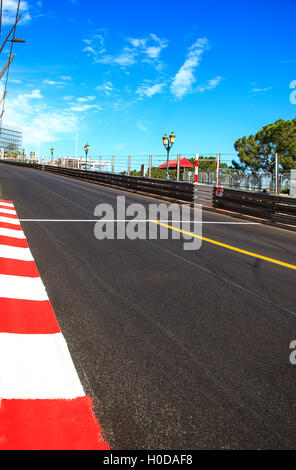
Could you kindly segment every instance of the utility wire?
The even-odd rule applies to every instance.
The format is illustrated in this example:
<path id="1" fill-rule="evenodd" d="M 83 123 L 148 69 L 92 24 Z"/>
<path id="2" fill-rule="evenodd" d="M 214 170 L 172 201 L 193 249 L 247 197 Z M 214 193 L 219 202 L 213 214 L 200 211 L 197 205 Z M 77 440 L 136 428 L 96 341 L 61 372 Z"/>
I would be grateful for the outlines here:
<path id="1" fill-rule="evenodd" d="M 0 130 L 2 127 L 2 121 L 4 112 L 6 95 L 7 95 L 7 87 L 9 74 L 10 64 L 10 62 L 7 69 L 6 78 L 4 92 L 3 99 L 1 116 L 0 117 Z M 22 0 L 18 0 L 18 4 L 17 9 L 15 21 L 15 26 L 13 30 L 13 37 L 11 41 L 11 44 L 9 57 L 13 56 L 12 55 L 13 45 L 14 44 L 13 42 L 15 37 L 16 25 L 19 19 L 18 16 L 19 16 L 20 2 Z M 1 8 L 2 6 L 2 0 L 1 2 Z"/>
<path id="2" fill-rule="evenodd" d="M 0 36 L 1 36 L 2 20 L 3 4 L 3 0 L 1 0 L 0 11 Z"/>

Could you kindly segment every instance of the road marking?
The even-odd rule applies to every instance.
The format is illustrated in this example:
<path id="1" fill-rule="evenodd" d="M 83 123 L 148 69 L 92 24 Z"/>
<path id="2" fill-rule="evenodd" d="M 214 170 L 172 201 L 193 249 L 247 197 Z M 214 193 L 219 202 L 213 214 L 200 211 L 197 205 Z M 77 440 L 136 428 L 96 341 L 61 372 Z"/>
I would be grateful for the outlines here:
<path id="1" fill-rule="evenodd" d="M 29 248 L 20 247 L 16 246 L 10 246 L 6 244 L 1 244 L 0 245 L 0 258 L 4 258 L 20 260 L 27 261 L 34 261 L 33 257 Z M 0 238 L 0 243 L 1 243 L 1 239 Z"/>
<path id="2" fill-rule="evenodd" d="M 11 217 L 7 217 L 3 216 L 0 215 L 0 222 L 4 223 L 8 223 L 14 225 L 19 225 L 19 220 Z"/>
<path id="3" fill-rule="evenodd" d="M 0 333 L 0 395 L 2 399 L 57 399 L 61 398 L 66 399 L 71 399 L 86 395 L 80 382 L 69 352 L 67 345 L 61 333 L 49 334 L 22 334 Z"/>
<path id="4" fill-rule="evenodd" d="M 0 200 L 0 376 L 0 450 L 109 450 L 109 444 L 103 440 L 101 428 L 94 415 L 92 399 L 86 395 L 75 368 L 66 342 L 61 331 L 42 281 L 13 206 L 11 202 Z"/>
<path id="5" fill-rule="evenodd" d="M 6 228 L 4 228 L 0 226 L 0 236 L 12 237 L 15 238 L 24 239 L 26 238 L 23 231 L 22 230 L 18 230 Z"/>
<path id="6" fill-rule="evenodd" d="M 183 230 L 184 229 L 177 228 L 159 221 L 150 221 L 154 223 L 165 227 L 178 232 L 188 235 L 192 237 L 197 238 L 209 243 L 237 252 L 259 259 L 269 262 L 291 269 L 296 270 L 296 265 L 294 265 L 287 263 L 252 252 L 235 247 L 209 238 L 194 234 L 194 233 Z"/>
<path id="7" fill-rule="evenodd" d="M 9 214 L 16 215 L 16 211 L 14 209 L 10 209 L 3 207 L 0 204 L 0 212 L 5 214 Z"/>
<path id="8" fill-rule="evenodd" d="M 0 297 L 9 298 L 40 301 L 49 300 L 43 283 L 40 277 L 39 278 L 31 277 L 17 276 L 0 274 Z"/>
<path id="9" fill-rule="evenodd" d="M 149 219 L 19 219 L 20 222 L 70 222 L 68 223 L 77 222 L 90 222 L 94 223 L 101 222 L 103 223 L 110 222 L 114 223 L 119 222 L 124 222 L 145 223 L 156 222 Z M 174 223 L 189 224 L 187 223 L 198 224 L 210 224 L 231 225 L 262 225 L 257 222 L 222 222 L 210 221 L 178 220 L 166 221 L 159 221 L 163 223 L 167 222 Z"/>

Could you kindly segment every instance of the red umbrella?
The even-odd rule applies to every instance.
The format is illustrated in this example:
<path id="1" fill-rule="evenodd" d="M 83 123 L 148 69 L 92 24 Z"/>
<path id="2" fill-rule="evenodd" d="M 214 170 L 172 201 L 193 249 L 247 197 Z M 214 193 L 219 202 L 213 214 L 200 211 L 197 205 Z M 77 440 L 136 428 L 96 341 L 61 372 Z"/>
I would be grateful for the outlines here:
<path id="1" fill-rule="evenodd" d="M 186 158 L 182 158 L 181 160 L 180 158 L 180 168 L 193 168 L 193 164 L 187 159 Z M 175 160 L 169 160 L 169 168 L 177 168 L 177 159 L 173 159 Z M 162 169 L 166 169 L 167 167 L 167 162 L 164 162 L 157 168 Z"/>

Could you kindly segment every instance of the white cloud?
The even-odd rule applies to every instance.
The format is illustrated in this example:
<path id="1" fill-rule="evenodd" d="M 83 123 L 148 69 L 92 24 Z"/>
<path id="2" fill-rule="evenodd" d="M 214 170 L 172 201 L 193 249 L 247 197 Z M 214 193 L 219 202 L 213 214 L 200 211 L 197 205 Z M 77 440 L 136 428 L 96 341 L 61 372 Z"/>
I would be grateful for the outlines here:
<path id="1" fill-rule="evenodd" d="M 142 131 L 147 131 L 147 129 L 141 122 L 137 122 L 136 126 L 138 126 L 136 127 Z"/>
<path id="2" fill-rule="evenodd" d="M 56 81 L 48 79 L 44 79 L 43 82 L 43 83 L 51 86 L 64 85 L 65 85 L 65 83 L 60 81 Z"/>
<path id="3" fill-rule="evenodd" d="M 65 95 L 67 96 L 63 96 L 62 99 L 66 101 L 72 101 L 75 97 L 72 95 Z"/>
<path id="4" fill-rule="evenodd" d="M 209 80 L 207 84 L 202 86 L 198 86 L 197 89 L 199 92 L 210 91 L 214 89 L 221 83 L 222 79 L 222 77 L 220 76 L 218 76 L 214 78 L 210 80 Z"/>
<path id="5" fill-rule="evenodd" d="M 77 101 L 81 102 L 85 102 L 92 101 L 97 97 L 95 96 L 87 96 L 85 97 L 79 97 L 78 96 Z"/>
<path id="6" fill-rule="evenodd" d="M 138 48 L 139 47 L 145 47 L 147 40 L 145 39 L 134 38 L 130 38 L 128 39 L 133 46 Z"/>
<path id="7" fill-rule="evenodd" d="M 150 34 L 149 36 L 142 38 L 126 38 L 128 45 L 123 46 L 120 52 L 113 54 L 106 53 L 105 44 L 105 38 L 101 35 L 94 36 L 89 39 L 84 39 L 83 42 L 87 45 L 83 50 L 89 56 L 93 58 L 94 63 L 99 63 L 123 67 L 121 68 L 129 67 L 136 64 L 139 60 L 142 61 L 149 62 L 157 67 L 161 66 L 159 59 L 161 51 L 167 46 L 168 42 L 167 40 L 158 38 L 155 34 Z"/>
<path id="8" fill-rule="evenodd" d="M 195 73 L 196 69 L 199 65 L 203 54 L 205 50 L 209 48 L 208 42 L 207 38 L 200 38 L 191 46 L 188 53 L 187 52 L 186 60 L 177 73 L 174 78 L 171 85 L 171 91 L 174 96 L 178 99 L 182 99 L 185 94 L 191 93 L 192 89 L 192 85 L 196 82 Z"/>
<path id="9" fill-rule="evenodd" d="M 18 2 L 17 0 L 6 0 L 3 3 L 2 25 L 13 25 L 15 22 L 17 10 Z M 20 24 L 30 22 L 31 18 L 29 11 L 28 2 L 26 1 L 21 1 L 20 5 L 20 9 L 19 13 L 23 15 L 19 23 Z"/>
<path id="10" fill-rule="evenodd" d="M 111 95 L 114 90 L 114 86 L 113 86 L 112 82 L 108 81 L 106 81 L 100 85 L 99 85 L 94 89 L 97 90 L 104 95 L 107 96 Z"/>
<path id="11" fill-rule="evenodd" d="M 252 82 L 251 85 L 252 85 L 252 89 L 250 90 L 250 94 L 255 95 L 259 94 L 263 94 L 267 92 L 268 91 L 270 91 L 273 87 L 271 86 L 263 88 L 261 88 L 257 87 L 256 82 Z"/>
<path id="12" fill-rule="evenodd" d="M 72 79 L 72 77 L 70 76 L 66 76 L 64 75 L 60 77 L 63 81 L 71 81 Z"/>
<path id="13" fill-rule="evenodd" d="M 23 93 L 18 95 L 11 99 L 6 97 L 4 120 L 7 124 L 12 124 L 17 127 L 22 128 L 23 132 L 24 144 L 27 145 L 31 144 L 35 146 L 39 144 L 53 142 L 62 138 L 67 134 L 71 134 L 77 123 L 77 116 L 68 109 L 57 109 L 53 106 L 49 106 L 45 103 L 42 95 L 39 89 L 34 89 L 29 93 Z"/>
<path id="14" fill-rule="evenodd" d="M 130 66 L 136 63 L 136 59 L 137 53 L 135 50 L 128 47 L 124 47 L 124 48 L 120 54 L 114 56 L 112 55 L 106 55 L 102 57 L 97 57 L 95 61 L 95 62 L 100 63 L 112 65 L 118 65 L 122 67 L 125 67 Z"/>
<path id="15" fill-rule="evenodd" d="M 83 49 L 83 52 L 86 52 L 88 56 L 94 57 L 93 58 L 95 62 L 99 56 L 104 53 L 105 53 L 105 37 L 101 34 L 96 34 L 91 37 L 91 38 L 87 39 L 83 39 L 83 42 L 88 45 Z"/>
<path id="16" fill-rule="evenodd" d="M 98 111 L 103 109 L 100 105 L 96 104 L 84 104 L 80 105 L 78 104 L 76 105 L 72 105 L 70 108 L 70 110 L 77 112 L 85 112 L 91 110 L 91 109 L 96 110 Z"/>
<path id="17" fill-rule="evenodd" d="M 158 94 L 162 93 L 164 86 L 165 88 L 165 83 L 159 83 L 152 85 L 148 82 L 144 82 L 137 88 L 136 93 L 142 97 L 146 96 L 146 97 L 150 98 L 156 94 Z"/>

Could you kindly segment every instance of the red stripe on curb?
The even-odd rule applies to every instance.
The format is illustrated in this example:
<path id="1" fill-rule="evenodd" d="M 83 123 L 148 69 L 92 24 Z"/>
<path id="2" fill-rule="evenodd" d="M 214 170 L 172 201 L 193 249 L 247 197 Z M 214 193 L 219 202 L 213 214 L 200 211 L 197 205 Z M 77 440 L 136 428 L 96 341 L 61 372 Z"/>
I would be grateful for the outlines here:
<path id="1" fill-rule="evenodd" d="M 0 209 L 0 217 L 12 218 L 13 219 L 18 219 L 18 216 L 16 214 L 12 214 L 3 212 L 2 213 Z"/>
<path id="2" fill-rule="evenodd" d="M 102 431 L 93 414 L 92 407 L 92 402 L 90 397 L 86 396 L 70 400 L 8 400 L 4 399 L 1 401 L 0 414 L 0 449 L 11 450 L 109 450 L 108 443 L 102 439 Z"/>
<path id="3" fill-rule="evenodd" d="M 5 228 L 17 230 L 21 231 L 22 229 L 22 228 L 20 224 L 12 224 L 5 222 L 0 221 L 0 228 Z"/>
<path id="4" fill-rule="evenodd" d="M 49 300 L 41 301 L 36 301 L 17 299 L 0 298 L 0 331 L 4 333 L 25 334 L 53 334 L 61 332 L 60 328 L 50 302 Z"/>
<path id="5" fill-rule="evenodd" d="M 0 274 L 27 277 L 41 277 L 37 269 L 36 265 L 34 261 L 28 261 L 18 260 L 6 258 L 0 258 Z"/>
<path id="6" fill-rule="evenodd" d="M 12 237 L 1 235 L 0 236 L 0 245 L 4 245 L 17 247 L 28 248 L 28 244 L 26 239 L 20 239 Z"/>
<path id="7" fill-rule="evenodd" d="M 8 203 L 13 205 L 13 201 L 1 200 L 0 199 L 0 203 Z"/>
<path id="8" fill-rule="evenodd" d="M 71 399 L 63 398 L 55 399 L 56 394 L 51 393 L 51 387 L 47 384 L 50 390 L 48 394 L 39 393 L 30 395 L 38 397 L 48 396 L 54 399 L 19 399 L 14 396 L 24 396 L 16 392 L 11 384 L 8 394 L 4 386 L 4 396 L 12 397 L 11 399 L 1 399 L 2 384 L 0 379 L 0 450 L 110 450 L 107 442 L 103 440 L 101 427 L 95 417 L 91 398 L 85 395 L 82 386 L 75 385 L 79 380 L 73 363 L 73 371 L 63 355 L 63 351 L 59 351 L 58 358 L 65 361 L 64 366 L 69 368 L 68 384 L 69 390 L 64 390 L 58 397 L 77 397 Z M 16 361 L 28 361 L 30 357 L 26 349 L 33 339 L 27 335 L 40 335 L 38 340 L 42 350 L 44 342 L 45 354 L 52 353 L 46 344 L 51 335 L 62 333 L 50 301 L 46 300 L 32 300 L 0 297 L 0 333 L 8 334 L 7 338 L 14 340 L 13 353 Z M 27 261 L 16 259 L 0 257 L 0 274 L 15 276 L 15 278 L 6 278 L 12 292 L 5 295 L 18 295 L 17 286 L 29 281 L 32 285 L 30 288 L 34 294 L 34 281 L 20 279 L 21 277 L 34 278 L 40 278 L 35 261 Z M 28 249 L 23 252 L 22 248 L 29 248 L 26 239 L 14 237 L 14 232 L 9 232 L 9 236 L 0 234 L 0 244 L 5 255 L 9 256 L 24 257 L 19 253 L 28 254 Z M 23 229 L 19 223 L 0 222 L 0 228 L 16 230 L 15 234 Z M 1 202 L 9 202 L 0 200 L 0 216 L 18 220 L 17 215 L 8 214 L 1 211 Z M 31 386 L 37 382 L 32 379 L 33 375 L 23 380 L 32 380 Z M 34 374 L 34 359 L 31 370 Z M 36 366 L 36 375 L 41 371 Z M 4 207 L 13 209 L 12 205 Z M 24 362 L 25 367 L 29 365 Z"/>

